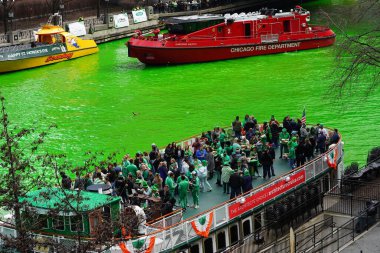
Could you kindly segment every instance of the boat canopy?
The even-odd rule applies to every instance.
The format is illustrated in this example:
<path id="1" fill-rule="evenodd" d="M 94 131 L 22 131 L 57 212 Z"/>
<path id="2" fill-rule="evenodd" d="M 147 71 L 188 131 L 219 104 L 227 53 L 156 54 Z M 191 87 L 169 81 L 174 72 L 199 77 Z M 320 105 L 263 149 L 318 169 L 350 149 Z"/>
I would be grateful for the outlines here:
<path id="1" fill-rule="evenodd" d="M 50 25 L 45 25 L 35 34 L 38 35 L 48 35 L 57 34 L 61 33 L 66 31 L 61 27 L 59 26 Z"/>
<path id="2" fill-rule="evenodd" d="M 220 15 L 192 15 L 194 16 L 189 16 L 175 17 L 167 19 L 164 21 L 166 25 L 166 29 L 168 29 L 169 33 L 174 34 L 186 34 L 194 32 L 214 25 L 219 24 L 224 22 L 224 16 Z"/>

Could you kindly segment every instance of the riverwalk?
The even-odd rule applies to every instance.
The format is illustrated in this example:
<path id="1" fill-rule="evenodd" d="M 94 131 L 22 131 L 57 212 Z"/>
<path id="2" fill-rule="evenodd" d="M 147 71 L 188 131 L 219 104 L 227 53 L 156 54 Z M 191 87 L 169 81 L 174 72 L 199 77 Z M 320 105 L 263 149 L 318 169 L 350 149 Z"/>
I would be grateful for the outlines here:
<path id="1" fill-rule="evenodd" d="M 86 29 L 86 34 L 83 38 L 95 40 L 98 43 L 102 43 L 114 40 L 131 37 L 136 30 L 140 30 L 144 33 L 148 32 L 157 27 L 164 27 L 160 20 L 175 16 L 182 16 L 212 13 L 224 13 L 235 12 L 244 9 L 262 5 L 266 2 L 259 0 L 251 1 L 245 0 L 205 9 L 158 13 L 155 14 L 151 6 L 145 8 L 148 20 L 140 23 L 135 23 L 131 11 L 127 11 L 130 26 L 115 28 L 114 26 L 112 17 L 121 13 L 110 13 L 107 15 L 108 19 L 103 16 L 99 18 L 94 16 L 83 17 L 83 21 Z M 34 32 L 38 30 L 40 27 L 30 28 L 30 29 L 10 31 L 8 34 L 0 34 L 0 47 L 4 47 L 13 45 L 29 43 L 35 40 L 34 36 Z M 63 23 L 64 27 L 79 20 L 69 20 Z"/>

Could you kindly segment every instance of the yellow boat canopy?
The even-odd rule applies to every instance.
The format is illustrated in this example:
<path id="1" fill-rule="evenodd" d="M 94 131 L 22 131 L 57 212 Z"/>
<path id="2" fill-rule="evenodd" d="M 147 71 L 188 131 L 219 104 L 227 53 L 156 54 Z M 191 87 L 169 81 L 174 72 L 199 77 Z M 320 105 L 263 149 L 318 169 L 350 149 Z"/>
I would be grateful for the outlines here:
<path id="1" fill-rule="evenodd" d="M 49 25 L 45 25 L 35 34 L 40 35 L 45 35 L 58 34 L 66 31 L 61 27 L 59 26 Z"/>

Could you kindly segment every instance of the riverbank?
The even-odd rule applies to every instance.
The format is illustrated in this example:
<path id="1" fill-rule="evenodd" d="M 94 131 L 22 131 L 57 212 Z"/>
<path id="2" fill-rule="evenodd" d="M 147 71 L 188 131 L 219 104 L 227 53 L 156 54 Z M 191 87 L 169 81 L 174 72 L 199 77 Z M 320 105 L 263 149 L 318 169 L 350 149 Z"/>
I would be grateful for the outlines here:
<path id="1" fill-rule="evenodd" d="M 108 13 L 108 20 L 104 20 L 104 17 L 98 18 L 95 16 L 91 16 L 83 17 L 83 19 L 87 34 L 82 37 L 95 40 L 98 44 L 119 39 L 130 37 L 133 35 L 135 30 L 140 30 L 143 32 L 148 32 L 152 29 L 163 26 L 160 22 L 162 19 L 175 16 L 182 16 L 211 13 L 223 13 L 234 12 L 243 9 L 256 7 L 264 4 L 268 1 L 257 0 L 251 1 L 246 0 L 205 9 L 158 13 L 154 15 L 153 7 L 146 7 L 147 21 L 139 23 L 135 23 L 132 15 L 130 11 L 127 12 L 130 25 L 122 28 L 115 28 L 113 22 L 114 15 L 120 14 L 120 12 Z M 33 31 L 37 31 L 38 27 L 29 29 L 12 31 L 7 34 L 0 34 L 0 47 L 4 47 L 13 45 L 29 43 L 34 40 L 34 36 Z M 76 22 L 78 20 L 70 20 L 63 23 L 63 26 Z"/>

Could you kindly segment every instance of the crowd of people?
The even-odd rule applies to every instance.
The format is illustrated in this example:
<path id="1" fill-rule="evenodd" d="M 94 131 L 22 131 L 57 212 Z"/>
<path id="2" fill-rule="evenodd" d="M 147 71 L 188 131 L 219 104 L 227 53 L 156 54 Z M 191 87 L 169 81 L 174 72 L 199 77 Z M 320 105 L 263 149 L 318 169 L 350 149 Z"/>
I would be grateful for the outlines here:
<path id="1" fill-rule="evenodd" d="M 327 146 L 339 142 L 339 134 L 337 129 L 329 133 L 320 123 L 315 127 L 307 127 L 300 119 L 295 120 L 286 115 L 281 125 L 273 115 L 268 122 L 259 125 L 254 116 L 246 115 L 241 122 L 238 115 L 231 125 L 232 131 L 226 132 L 224 128 L 216 127 L 210 131 L 205 132 L 190 145 L 181 146 L 174 142 L 167 145 L 165 149 L 160 151 L 156 144 L 152 143 L 150 152 L 137 152 L 133 158 L 127 153 L 121 163 L 109 164 L 107 168 L 97 167 L 95 172 L 83 176 L 78 173 L 74 182 L 64 173 L 62 173 L 62 186 L 67 189 L 74 188 L 86 188 L 94 184 L 107 184 L 112 190 L 111 194 L 121 196 L 123 203 L 147 207 L 149 200 L 155 200 L 160 202 L 163 214 L 171 213 L 176 202 L 184 211 L 189 207 L 199 208 L 200 193 L 214 190 L 208 181 L 216 175 L 216 185 L 223 188 L 223 192 L 230 195 L 231 199 L 252 189 L 252 181 L 255 177 L 260 176 L 259 167 L 263 169 L 263 179 L 269 179 L 275 175 L 274 161 L 276 157 L 275 149 L 280 149 L 279 159 L 288 160 L 290 170 L 312 159 L 316 153 L 325 153 Z M 187 198 L 191 192 L 191 205 Z"/>
<path id="2" fill-rule="evenodd" d="M 232 0 L 154 0 L 152 4 L 154 8 L 155 13 L 165 13 L 170 12 L 187 11 L 191 11 L 208 8 L 216 7 L 224 4 L 228 4 L 232 2 Z"/>

